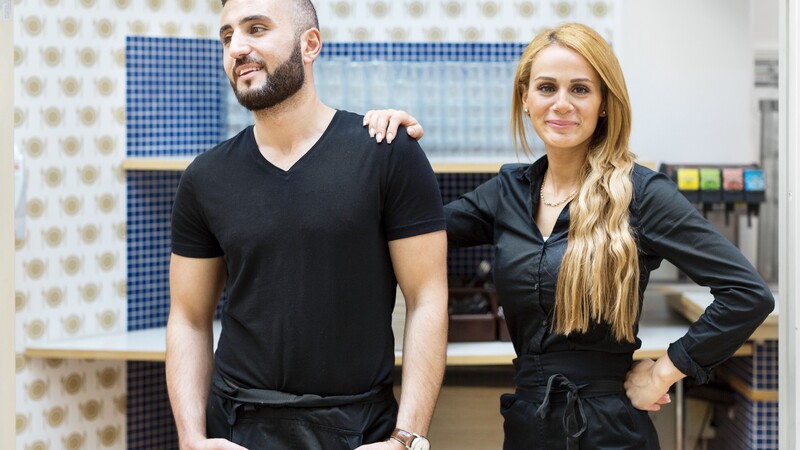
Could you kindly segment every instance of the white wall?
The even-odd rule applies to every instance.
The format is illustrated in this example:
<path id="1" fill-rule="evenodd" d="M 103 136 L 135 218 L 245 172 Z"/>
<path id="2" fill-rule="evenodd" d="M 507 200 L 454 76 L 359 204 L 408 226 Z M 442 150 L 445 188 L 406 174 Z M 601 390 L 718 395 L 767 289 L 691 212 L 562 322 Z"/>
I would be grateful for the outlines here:
<path id="1" fill-rule="evenodd" d="M 756 54 L 771 55 L 777 56 L 779 47 L 779 27 L 776 18 L 779 18 L 779 8 L 780 4 L 778 0 L 750 0 L 751 34 L 754 50 Z"/>
<path id="2" fill-rule="evenodd" d="M 622 27 L 618 50 L 632 100 L 634 119 L 631 145 L 634 152 L 644 161 L 680 163 L 747 163 L 756 161 L 757 149 L 752 147 L 751 99 L 753 88 L 753 53 L 750 32 L 750 6 L 748 0 L 671 0 L 638 0 L 623 2 Z"/>

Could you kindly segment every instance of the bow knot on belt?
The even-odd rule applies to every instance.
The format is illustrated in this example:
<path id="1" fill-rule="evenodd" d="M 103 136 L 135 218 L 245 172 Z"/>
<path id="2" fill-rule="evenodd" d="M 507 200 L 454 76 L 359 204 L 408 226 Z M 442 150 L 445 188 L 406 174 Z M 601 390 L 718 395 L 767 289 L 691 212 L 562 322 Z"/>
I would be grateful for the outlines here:
<path id="1" fill-rule="evenodd" d="M 586 418 L 579 392 L 583 388 L 576 385 L 563 375 L 559 374 L 555 374 L 549 377 L 546 387 L 543 400 L 536 413 L 539 418 L 543 419 L 547 416 L 549 409 L 551 394 L 555 392 L 566 392 L 566 405 L 562 419 L 562 425 L 564 430 L 567 435 L 567 449 L 577 449 L 578 438 L 587 430 Z"/>

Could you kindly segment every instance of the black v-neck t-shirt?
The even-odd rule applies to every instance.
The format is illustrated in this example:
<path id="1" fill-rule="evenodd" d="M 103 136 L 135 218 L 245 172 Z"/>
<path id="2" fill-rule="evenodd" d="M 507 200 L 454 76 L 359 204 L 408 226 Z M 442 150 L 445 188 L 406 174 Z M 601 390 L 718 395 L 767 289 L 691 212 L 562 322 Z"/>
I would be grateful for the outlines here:
<path id="1" fill-rule="evenodd" d="M 392 144 L 377 144 L 362 126 L 362 116 L 338 110 L 328 127 L 313 147 L 286 172 L 268 162 L 258 151 L 252 126 L 196 158 L 183 174 L 175 199 L 172 223 L 172 251 L 178 255 L 195 258 L 223 257 L 228 271 L 227 300 L 222 312 L 222 333 L 215 356 L 218 371 L 239 386 L 299 394 L 342 395 L 363 393 L 378 385 L 390 383 L 394 359 L 394 344 L 391 326 L 396 284 L 387 242 L 445 229 L 440 191 L 430 165 L 418 144 L 401 130 Z"/>

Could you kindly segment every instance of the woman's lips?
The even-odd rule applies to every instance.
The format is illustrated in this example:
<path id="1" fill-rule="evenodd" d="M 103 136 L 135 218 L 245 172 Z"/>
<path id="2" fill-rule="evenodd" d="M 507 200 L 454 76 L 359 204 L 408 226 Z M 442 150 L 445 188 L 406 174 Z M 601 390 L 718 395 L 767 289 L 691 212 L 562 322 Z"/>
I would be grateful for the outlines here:
<path id="1" fill-rule="evenodd" d="M 568 128 L 573 126 L 577 123 L 572 121 L 558 120 L 550 120 L 545 122 L 553 128 L 562 129 Z"/>

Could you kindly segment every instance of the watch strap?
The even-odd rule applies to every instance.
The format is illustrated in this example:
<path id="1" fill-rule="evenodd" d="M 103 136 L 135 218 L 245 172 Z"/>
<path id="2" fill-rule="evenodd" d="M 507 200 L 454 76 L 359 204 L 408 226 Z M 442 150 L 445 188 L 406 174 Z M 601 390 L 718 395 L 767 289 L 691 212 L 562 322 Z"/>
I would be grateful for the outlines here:
<path id="1" fill-rule="evenodd" d="M 410 449 L 413 442 L 418 436 L 424 439 L 428 439 L 423 436 L 413 433 L 407 431 L 399 428 L 395 428 L 391 433 L 390 438 L 395 440 L 399 442 L 404 445 L 408 449 Z"/>

